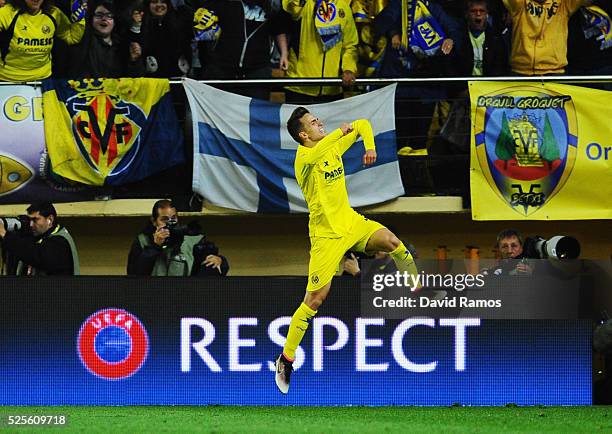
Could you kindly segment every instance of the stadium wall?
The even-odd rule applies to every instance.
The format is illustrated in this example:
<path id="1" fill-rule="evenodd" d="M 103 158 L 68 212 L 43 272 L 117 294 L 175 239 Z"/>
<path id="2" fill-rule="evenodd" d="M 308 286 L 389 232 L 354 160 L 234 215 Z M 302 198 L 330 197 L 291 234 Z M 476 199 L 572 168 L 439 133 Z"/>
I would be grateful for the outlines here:
<path id="1" fill-rule="evenodd" d="M 610 259 L 612 252 L 612 234 L 609 229 L 609 221 L 593 221 L 517 222 L 513 221 L 481 222 L 472 221 L 469 213 L 395 214 L 370 214 L 369 216 L 395 228 L 403 240 L 413 243 L 422 258 L 435 258 L 435 250 L 440 245 L 446 245 L 449 250 L 448 257 L 452 259 L 463 259 L 466 245 L 479 246 L 481 258 L 494 258 L 493 247 L 496 235 L 500 230 L 511 227 L 520 230 L 525 236 L 536 235 L 547 237 L 559 234 L 572 235 L 580 241 L 582 248 L 582 257 L 592 259 Z M 309 241 L 307 215 L 242 215 L 183 216 L 182 221 L 193 219 L 199 220 L 207 236 L 218 245 L 222 254 L 228 257 L 231 266 L 230 275 L 238 276 L 293 275 L 307 275 Z M 129 248 L 135 236 L 148 220 L 146 216 L 132 217 L 70 217 L 62 219 L 73 234 L 79 249 L 82 273 L 89 275 L 121 275 L 125 273 Z"/>

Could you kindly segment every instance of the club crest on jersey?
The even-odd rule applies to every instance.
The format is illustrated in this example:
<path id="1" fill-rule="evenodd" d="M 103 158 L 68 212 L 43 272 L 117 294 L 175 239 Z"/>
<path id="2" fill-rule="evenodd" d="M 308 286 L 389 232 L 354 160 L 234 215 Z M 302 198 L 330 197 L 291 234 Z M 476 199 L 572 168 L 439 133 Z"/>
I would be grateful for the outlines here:
<path id="1" fill-rule="evenodd" d="M 515 86 L 505 89 L 502 93 L 488 94 L 477 98 L 473 124 L 477 157 L 482 171 L 490 186 L 507 204 L 513 210 L 524 216 L 528 216 L 541 209 L 559 192 L 567 180 L 575 164 L 578 143 L 577 130 L 577 119 L 573 102 L 571 97 L 531 86 Z"/>
<path id="2" fill-rule="evenodd" d="M 316 10 L 316 18 L 323 23 L 329 23 L 335 19 L 336 15 L 336 5 L 330 1 L 321 1 L 318 6 Z"/>
<path id="3" fill-rule="evenodd" d="M 84 159 L 93 170 L 105 177 L 111 177 L 119 174 L 128 169 L 138 152 L 141 142 L 140 133 L 146 121 L 146 117 L 142 109 L 135 104 L 124 100 L 119 93 L 108 89 L 103 86 L 103 80 L 85 80 L 78 83 L 77 94 L 67 100 L 66 106 L 72 118 L 73 134 L 79 150 Z"/>
<path id="4" fill-rule="evenodd" d="M 122 309 L 108 308 L 96 312 L 87 318 L 81 326 L 77 340 L 77 350 L 83 366 L 91 373 L 100 378 L 108 380 L 117 380 L 127 378 L 136 373 L 143 365 L 148 355 L 149 343 L 147 332 L 141 322 L 132 314 Z"/>

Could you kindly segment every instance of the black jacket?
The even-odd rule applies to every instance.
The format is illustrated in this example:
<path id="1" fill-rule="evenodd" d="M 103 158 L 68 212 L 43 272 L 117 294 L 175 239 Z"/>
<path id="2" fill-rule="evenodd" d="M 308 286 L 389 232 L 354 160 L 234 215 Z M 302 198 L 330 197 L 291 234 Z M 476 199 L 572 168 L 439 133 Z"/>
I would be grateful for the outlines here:
<path id="1" fill-rule="evenodd" d="M 167 15 L 161 20 L 151 16 L 146 7 L 140 36 L 142 43 L 142 57 L 146 66 L 148 57 L 154 58 L 157 65 L 157 71 L 147 71 L 146 75 L 151 77 L 164 78 L 183 76 L 184 72 L 179 69 L 179 58 L 183 57 L 187 61 L 191 60 L 192 15 L 184 8 L 178 11 L 170 6 Z"/>
<path id="2" fill-rule="evenodd" d="M 485 40 L 483 50 L 483 72 L 484 76 L 500 76 L 505 75 L 509 72 L 508 61 L 508 54 L 503 40 L 499 32 L 490 26 L 485 29 Z M 456 55 L 455 72 L 457 76 L 471 76 L 474 63 L 473 49 L 469 35 L 469 29 L 464 29 L 462 42 L 459 46 Z"/>
<path id="3" fill-rule="evenodd" d="M 74 270 L 72 253 L 68 242 L 63 237 L 55 236 L 49 237 L 55 226 L 40 237 L 35 237 L 30 234 L 26 235 L 20 234 L 16 232 L 7 232 L 3 240 L 3 248 L 9 256 L 8 260 L 9 265 L 7 274 L 15 274 L 16 270 L 17 262 L 21 261 L 49 275 L 74 275 Z"/>
<path id="4" fill-rule="evenodd" d="M 118 38 L 114 37 L 112 46 L 108 44 L 94 34 L 91 29 L 87 29 L 83 38 L 79 44 L 69 47 L 70 58 L 69 67 L 65 78 L 81 78 L 85 77 L 92 78 L 102 77 L 109 78 L 135 77 L 144 75 L 144 66 L 143 62 L 131 62 L 129 56 L 129 47 L 122 43 Z"/>
<path id="5" fill-rule="evenodd" d="M 271 37 L 288 32 L 288 22 L 278 14 L 274 14 L 264 2 L 258 1 L 243 2 L 251 8 L 252 14 L 259 6 L 261 14 L 257 17 L 253 16 L 246 17 L 242 1 L 232 0 L 206 2 L 205 6 L 217 15 L 221 29 L 221 35 L 210 55 L 209 64 L 214 65 L 219 69 L 226 71 L 225 77 L 218 78 L 233 78 L 245 70 L 253 70 L 270 66 Z"/>

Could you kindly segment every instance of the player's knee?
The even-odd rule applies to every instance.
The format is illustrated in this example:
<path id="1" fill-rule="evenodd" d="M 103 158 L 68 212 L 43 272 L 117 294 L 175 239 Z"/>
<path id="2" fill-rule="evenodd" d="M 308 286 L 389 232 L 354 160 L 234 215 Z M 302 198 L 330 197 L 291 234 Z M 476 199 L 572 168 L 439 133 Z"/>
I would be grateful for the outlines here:
<path id="1" fill-rule="evenodd" d="M 317 311 L 322 304 L 324 300 L 324 298 L 322 297 L 312 297 L 306 304 L 313 310 Z"/>
<path id="2" fill-rule="evenodd" d="M 314 310 L 318 310 L 324 301 L 326 297 L 327 293 L 326 291 L 319 290 L 317 291 L 309 292 L 306 296 L 304 301 L 307 306 Z"/>

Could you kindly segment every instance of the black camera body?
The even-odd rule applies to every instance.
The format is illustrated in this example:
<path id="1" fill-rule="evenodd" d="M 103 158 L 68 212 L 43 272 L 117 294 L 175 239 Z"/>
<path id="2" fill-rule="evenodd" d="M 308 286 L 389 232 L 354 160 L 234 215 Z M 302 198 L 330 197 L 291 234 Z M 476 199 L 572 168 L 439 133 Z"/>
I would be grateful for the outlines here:
<path id="1" fill-rule="evenodd" d="M 169 231 L 169 235 L 164 244 L 167 245 L 174 245 L 181 244 L 184 238 L 184 236 L 189 234 L 189 229 L 187 226 L 179 224 L 177 219 L 172 220 L 168 220 L 166 223 L 165 228 Z"/>

